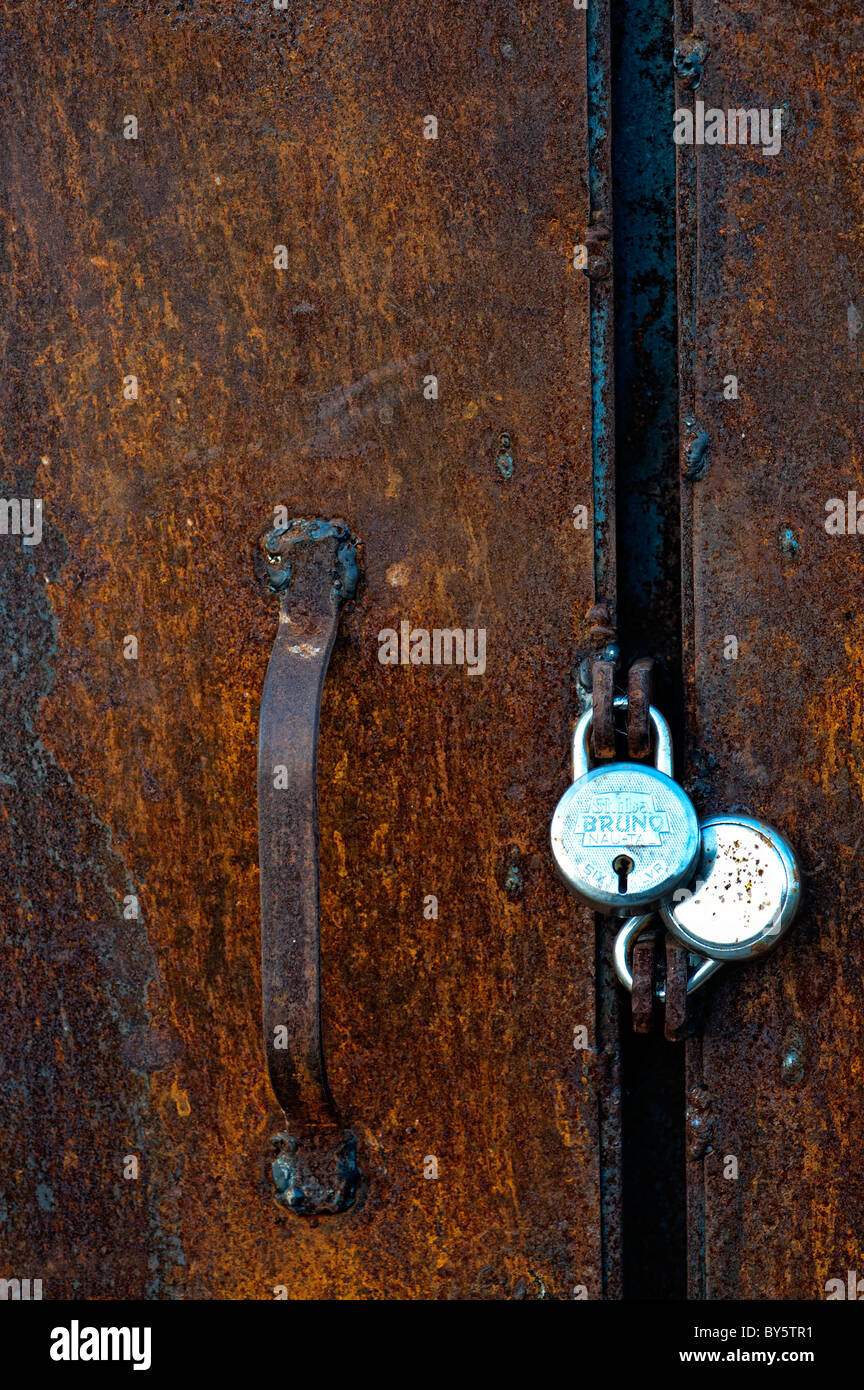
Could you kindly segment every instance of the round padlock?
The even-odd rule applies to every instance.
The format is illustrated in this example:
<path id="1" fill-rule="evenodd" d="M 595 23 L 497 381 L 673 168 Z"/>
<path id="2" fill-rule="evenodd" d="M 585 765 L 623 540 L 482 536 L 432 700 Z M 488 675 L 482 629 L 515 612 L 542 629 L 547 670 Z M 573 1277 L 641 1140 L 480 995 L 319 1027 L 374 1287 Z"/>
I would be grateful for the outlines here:
<path id="1" fill-rule="evenodd" d="M 792 848 L 780 833 L 752 817 L 741 815 L 714 815 L 701 821 L 701 850 L 695 873 L 695 883 L 689 887 L 680 887 L 661 903 L 660 910 L 668 929 L 684 946 L 718 961 L 750 959 L 770 951 L 789 928 L 801 902 L 801 882 L 799 868 Z"/>
<path id="2" fill-rule="evenodd" d="M 698 856 L 700 839 L 697 815 L 685 791 L 672 779 L 672 745 L 668 724 L 652 705 L 649 713 L 656 737 L 655 766 L 633 763 L 608 763 L 589 770 L 588 747 L 593 715 L 589 708 L 576 725 L 573 744 L 574 781 L 557 804 L 551 823 L 551 845 L 558 873 L 568 888 L 581 902 L 601 913 L 625 917 L 653 908 L 683 882 L 691 880 Z M 626 696 L 615 699 L 615 707 L 627 707 Z"/>

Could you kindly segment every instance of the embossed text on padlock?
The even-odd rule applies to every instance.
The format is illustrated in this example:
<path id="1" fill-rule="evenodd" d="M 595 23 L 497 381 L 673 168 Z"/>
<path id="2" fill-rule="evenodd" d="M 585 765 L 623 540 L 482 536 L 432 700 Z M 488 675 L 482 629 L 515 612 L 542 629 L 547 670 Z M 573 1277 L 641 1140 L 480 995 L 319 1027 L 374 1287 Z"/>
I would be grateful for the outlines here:
<path id="1" fill-rule="evenodd" d="M 589 770 L 588 749 L 592 720 L 590 708 L 579 721 L 574 732 L 573 757 L 574 782 L 560 800 L 552 818 L 551 845 L 558 872 L 571 892 L 583 903 L 602 913 L 626 917 L 654 908 L 680 884 L 692 877 L 699 851 L 700 838 L 696 813 L 685 791 L 673 781 L 671 736 L 664 717 L 652 706 L 650 716 L 656 740 L 655 767 L 636 763 L 608 763 Z M 615 700 L 616 707 L 627 707 L 626 696 Z"/>

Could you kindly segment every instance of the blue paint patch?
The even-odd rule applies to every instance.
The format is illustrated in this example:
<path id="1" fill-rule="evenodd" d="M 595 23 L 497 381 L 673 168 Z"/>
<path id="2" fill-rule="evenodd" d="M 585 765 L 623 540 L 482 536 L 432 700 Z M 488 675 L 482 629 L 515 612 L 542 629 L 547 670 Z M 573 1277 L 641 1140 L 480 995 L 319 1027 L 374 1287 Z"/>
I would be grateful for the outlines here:
<path id="1" fill-rule="evenodd" d="M 37 1201 L 41 1210 L 47 1213 L 55 1211 L 55 1198 L 53 1190 L 48 1184 L 41 1183 L 37 1185 L 36 1192 Z"/>

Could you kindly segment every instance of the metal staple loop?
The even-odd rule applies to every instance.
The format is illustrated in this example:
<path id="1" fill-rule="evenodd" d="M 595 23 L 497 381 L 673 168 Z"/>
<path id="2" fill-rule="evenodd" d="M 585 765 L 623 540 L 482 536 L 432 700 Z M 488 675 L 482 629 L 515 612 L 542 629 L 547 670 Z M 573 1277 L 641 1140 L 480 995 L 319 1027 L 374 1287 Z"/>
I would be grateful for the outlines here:
<path id="1" fill-rule="evenodd" d="M 666 964 L 665 1004 L 664 1013 L 664 1034 L 667 1040 L 672 1042 L 679 1041 L 686 1031 L 688 1012 L 688 966 L 689 960 L 687 951 L 667 933 L 665 942 Z"/>
<path id="2" fill-rule="evenodd" d="M 614 698 L 615 662 L 601 657 L 594 660 L 592 667 L 593 715 L 592 728 L 594 755 L 599 760 L 615 758 Z"/>
<path id="3" fill-rule="evenodd" d="M 644 657 L 632 662 L 628 676 L 628 755 L 634 761 L 643 761 L 651 756 L 651 726 L 649 712 L 650 707 L 653 702 L 653 681 L 654 659 L 650 657 Z"/>
<path id="4" fill-rule="evenodd" d="M 640 935 L 634 945 L 632 955 L 632 1020 L 634 1032 L 641 1034 L 647 1034 L 653 1031 L 655 1003 L 655 979 L 657 940 L 657 931 L 650 929 Z"/>

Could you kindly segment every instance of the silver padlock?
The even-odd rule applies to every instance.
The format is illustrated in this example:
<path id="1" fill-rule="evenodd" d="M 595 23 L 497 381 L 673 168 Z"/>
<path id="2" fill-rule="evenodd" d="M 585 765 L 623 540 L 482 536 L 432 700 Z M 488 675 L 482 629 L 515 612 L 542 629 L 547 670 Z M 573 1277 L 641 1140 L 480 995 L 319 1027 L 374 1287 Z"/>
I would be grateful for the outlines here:
<path id="1" fill-rule="evenodd" d="M 609 763 L 588 770 L 588 745 L 594 713 L 589 709 L 577 722 L 573 743 L 573 782 L 557 805 L 551 824 L 551 846 L 558 872 L 568 888 L 581 902 L 601 913 L 625 917 L 654 908 L 681 883 L 693 878 L 701 841 L 696 813 L 684 790 L 672 780 L 672 747 L 669 726 L 653 705 L 649 711 L 656 738 L 655 767 L 634 763 Z M 615 699 L 615 708 L 628 707 L 626 696 Z"/>
<path id="2" fill-rule="evenodd" d="M 668 929 L 685 947 L 717 961 L 751 959 L 772 949 L 788 929 L 798 910 L 801 896 L 801 874 L 793 850 L 780 833 L 756 819 L 742 815 L 714 815 L 701 821 L 701 848 L 693 887 L 680 886 L 661 903 L 660 910 Z"/>

